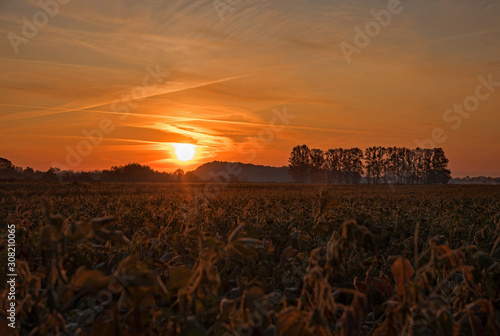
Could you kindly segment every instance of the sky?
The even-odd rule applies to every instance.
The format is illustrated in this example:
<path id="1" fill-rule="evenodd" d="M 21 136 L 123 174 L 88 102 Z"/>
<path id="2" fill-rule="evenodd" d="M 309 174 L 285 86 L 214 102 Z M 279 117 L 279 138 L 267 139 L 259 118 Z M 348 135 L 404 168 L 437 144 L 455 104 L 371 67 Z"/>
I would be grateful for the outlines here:
<path id="1" fill-rule="evenodd" d="M 200 1 L 118 0 L 2 0 L 0 7 L 0 155 L 19 166 L 45 170 L 54 165 L 62 169 L 91 170 L 138 162 L 162 171 L 189 170 L 211 160 L 234 161 L 279 166 L 286 165 L 291 149 L 301 144 L 320 149 L 376 146 L 443 147 L 449 159 L 452 176 L 500 176 L 500 0 L 389 0 L 231 0 Z M 175 149 L 178 142 L 196 145 L 195 157 L 185 163 L 176 158 Z"/>

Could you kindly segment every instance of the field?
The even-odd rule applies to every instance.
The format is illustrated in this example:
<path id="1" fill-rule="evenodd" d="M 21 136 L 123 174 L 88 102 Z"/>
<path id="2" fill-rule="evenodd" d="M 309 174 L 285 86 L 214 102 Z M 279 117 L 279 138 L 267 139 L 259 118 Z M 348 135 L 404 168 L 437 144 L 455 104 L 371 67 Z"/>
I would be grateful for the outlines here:
<path id="1" fill-rule="evenodd" d="M 397 335 L 500 335 L 500 187 L 492 186 L 278 185 L 230 184 L 225 186 L 194 184 L 87 184 L 3 183 L 0 190 L 0 220 L 2 237 L 7 237 L 7 225 L 15 224 L 17 269 L 16 290 L 16 331 L 22 335 Z M 0 246 L 2 271 L 7 269 L 7 239 L 3 239 Z M 8 289 L 4 289 L 0 298 L 1 315 L 8 315 Z M 3 316 L 0 334 L 7 334 L 6 320 Z M 0 275 L 2 286 L 8 282 L 4 271 Z"/>

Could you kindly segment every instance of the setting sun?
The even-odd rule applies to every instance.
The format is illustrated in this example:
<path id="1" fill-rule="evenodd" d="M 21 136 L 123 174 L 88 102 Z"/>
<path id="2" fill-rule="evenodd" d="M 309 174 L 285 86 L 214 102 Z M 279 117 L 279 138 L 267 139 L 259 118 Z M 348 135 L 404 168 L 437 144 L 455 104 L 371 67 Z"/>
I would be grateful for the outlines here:
<path id="1" fill-rule="evenodd" d="M 172 145 L 174 148 L 174 152 L 178 160 L 184 162 L 192 160 L 195 156 L 196 152 L 196 145 L 185 143 L 177 143 Z"/>

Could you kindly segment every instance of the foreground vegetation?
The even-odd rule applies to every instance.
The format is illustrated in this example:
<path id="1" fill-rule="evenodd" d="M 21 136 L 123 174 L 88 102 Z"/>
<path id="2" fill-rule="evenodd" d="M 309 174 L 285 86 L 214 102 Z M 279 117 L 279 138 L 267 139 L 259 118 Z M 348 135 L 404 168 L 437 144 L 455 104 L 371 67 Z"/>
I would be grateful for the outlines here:
<path id="1" fill-rule="evenodd" d="M 4 238 L 8 224 L 16 224 L 17 258 L 17 332 L 23 335 L 396 335 L 500 335 L 500 292 L 500 188 L 496 186 L 424 186 L 340 185 L 322 188 L 318 185 L 278 185 L 230 184 L 222 188 L 197 184 L 84 184 L 5 183 L 0 190 L 0 222 Z M 0 246 L 2 269 L 6 269 L 7 252 L 5 239 Z M 0 300 L 0 315 L 6 315 L 7 291 L 3 290 Z M 0 334 L 7 334 L 8 330 L 2 316 Z M 5 272 L 0 272 L 1 283 L 6 284 Z"/>

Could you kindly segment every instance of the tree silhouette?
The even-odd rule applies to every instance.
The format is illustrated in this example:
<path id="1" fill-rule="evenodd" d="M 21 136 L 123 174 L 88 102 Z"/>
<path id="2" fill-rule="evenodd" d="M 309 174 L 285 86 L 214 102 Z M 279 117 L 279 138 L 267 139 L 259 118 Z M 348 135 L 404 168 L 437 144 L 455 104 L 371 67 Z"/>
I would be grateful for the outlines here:
<path id="1" fill-rule="evenodd" d="M 311 166 L 310 155 L 310 149 L 305 144 L 300 146 L 296 146 L 293 148 L 289 158 L 289 163 L 288 167 L 290 174 L 296 182 L 301 183 L 306 182 L 309 176 Z"/>
<path id="2" fill-rule="evenodd" d="M 364 159 L 365 157 L 365 164 L 366 176 L 369 183 L 379 183 L 383 173 L 387 179 L 388 173 L 388 168 L 390 164 L 390 161 L 386 160 L 384 156 L 386 149 L 382 147 L 370 147 L 365 150 Z"/>
<path id="3" fill-rule="evenodd" d="M 173 174 L 176 181 L 178 182 L 182 182 L 183 180 L 183 178 L 185 174 L 184 170 L 183 170 L 179 168 L 180 169 L 175 170 Z"/>
<path id="4" fill-rule="evenodd" d="M 142 165 L 138 163 L 131 163 L 124 166 L 114 166 L 109 170 L 102 171 L 106 180 L 112 181 L 131 182 L 154 182 L 171 181 L 170 175 L 157 172 L 150 167 L 146 165 Z"/>
<path id="5" fill-rule="evenodd" d="M 0 178 L 4 178 L 9 179 L 13 178 L 14 179 L 18 179 L 21 175 L 16 169 L 16 168 L 12 163 L 12 162 L 4 158 L 0 158 Z"/>
<path id="6" fill-rule="evenodd" d="M 31 175 L 35 173 L 34 172 L 33 168 L 29 167 L 28 167 L 24 169 L 23 173 L 27 175 Z"/>
<path id="7" fill-rule="evenodd" d="M 8 159 L 2 158 L 0 156 L 0 170 L 4 170 L 5 169 L 10 170 L 14 170 L 15 168 L 11 161 L 7 160 Z"/>
<path id="8" fill-rule="evenodd" d="M 344 165 L 344 169 L 347 183 L 359 183 L 361 179 L 364 170 L 363 163 L 363 151 L 358 148 L 351 148 L 344 151 L 344 160 L 345 164 Z"/>
<path id="9" fill-rule="evenodd" d="M 451 172 L 447 168 L 449 161 L 446 156 L 442 148 L 434 148 L 432 153 L 430 170 L 427 175 L 427 183 L 435 184 L 439 184 L 443 183 L 446 184 L 451 178 Z"/>
<path id="10" fill-rule="evenodd" d="M 305 182 L 310 178 L 311 182 L 346 183 L 359 183 L 364 172 L 368 183 L 395 183 L 399 184 L 448 183 L 451 178 L 451 172 L 447 168 L 448 160 L 442 148 L 424 149 L 418 147 L 414 149 L 403 147 L 367 147 L 364 152 L 358 148 L 345 149 L 341 148 L 329 149 L 325 152 L 319 149 L 310 149 L 305 145 L 294 147 L 290 156 L 289 170 L 296 182 Z"/>
<path id="11" fill-rule="evenodd" d="M 323 151 L 320 149 L 311 149 L 309 154 L 310 158 L 311 170 L 310 174 L 311 176 L 311 182 L 316 183 L 322 182 L 325 180 L 324 177 L 324 173 L 325 157 Z"/>
<path id="12" fill-rule="evenodd" d="M 324 168 L 326 171 L 329 184 L 330 183 L 336 183 L 340 182 L 341 166 L 340 157 L 340 153 L 339 149 L 330 149 L 326 151 L 325 156 Z"/>

